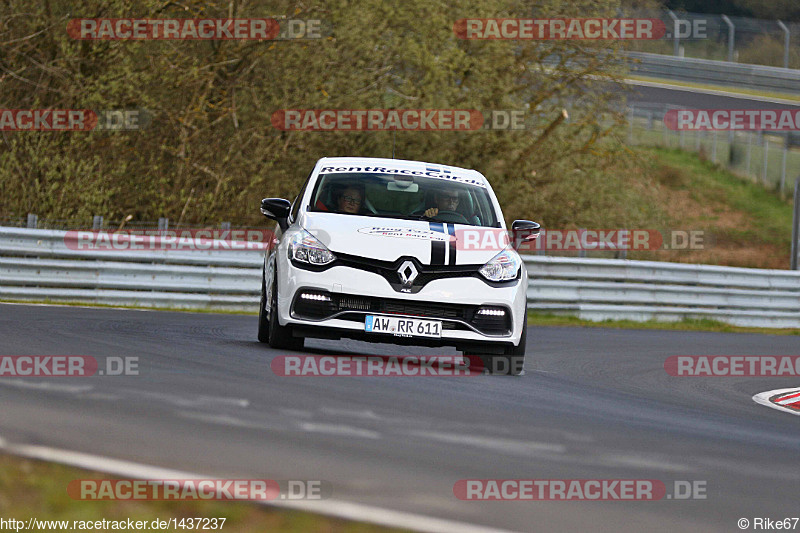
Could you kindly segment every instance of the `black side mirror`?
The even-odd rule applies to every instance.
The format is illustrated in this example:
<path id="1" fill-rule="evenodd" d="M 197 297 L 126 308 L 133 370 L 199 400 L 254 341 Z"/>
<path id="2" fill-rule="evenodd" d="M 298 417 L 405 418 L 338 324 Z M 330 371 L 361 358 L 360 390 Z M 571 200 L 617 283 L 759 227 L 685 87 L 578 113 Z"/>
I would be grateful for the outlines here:
<path id="1" fill-rule="evenodd" d="M 285 231 L 288 227 L 288 219 L 290 212 L 291 204 L 288 200 L 279 198 L 266 198 L 261 201 L 261 206 L 260 210 L 263 215 L 273 220 L 277 221 L 282 231 Z"/>
<path id="2" fill-rule="evenodd" d="M 540 231 L 540 224 L 532 221 L 524 220 L 515 220 L 512 224 L 512 229 L 514 236 L 513 242 L 518 243 L 533 241 L 539 237 Z"/>

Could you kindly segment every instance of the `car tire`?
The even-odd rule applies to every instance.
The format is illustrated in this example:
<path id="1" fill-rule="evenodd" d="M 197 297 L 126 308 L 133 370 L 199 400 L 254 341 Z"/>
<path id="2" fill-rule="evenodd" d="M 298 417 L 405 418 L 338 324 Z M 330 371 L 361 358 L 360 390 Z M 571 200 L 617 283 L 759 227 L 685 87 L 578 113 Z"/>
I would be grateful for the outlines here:
<path id="1" fill-rule="evenodd" d="M 276 278 L 273 282 L 274 283 L 270 305 L 270 309 L 268 317 L 268 340 L 270 347 L 277 349 L 302 350 L 304 345 L 304 337 L 293 337 L 291 326 L 281 326 L 278 319 L 277 300 L 278 295 L 277 278 L 277 271 Z"/>
<path id="2" fill-rule="evenodd" d="M 523 371 L 525 359 L 527 331 L 527 315 L 523 326 L 520 341 L 518 345 L 514 346 L 504 346 L 504 353 L 497 355 L 481 355 L 474 353 L 463 353 L 467 357 L 475 356 L 479 357 L 483 367 L 489 374 L 500 375 L 521 375 Z"/>
<path id="3" fill-rule="evenodd" d="M 269 335 L 269 322 L 267 313 L 265 308 L 266 306 L 266 288 L 264 278 L 264 271 L 262 268 L 262 278 L 261 293 L 259 313 L 258 332 L 258 341 L 262 343 L 269 343 L 270 336 Z"/>

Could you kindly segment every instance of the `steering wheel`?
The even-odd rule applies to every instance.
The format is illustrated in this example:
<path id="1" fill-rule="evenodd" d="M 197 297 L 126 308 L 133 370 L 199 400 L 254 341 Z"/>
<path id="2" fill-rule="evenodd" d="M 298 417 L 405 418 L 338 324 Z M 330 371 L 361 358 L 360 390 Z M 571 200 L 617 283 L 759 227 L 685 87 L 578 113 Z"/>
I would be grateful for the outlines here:
<path id="1" fill-rule="evenodd" d="M 464 215 L 460 213 L 455 211 L 439 210 L 437 214 L 432 217 L 438 220 L 441 219 L 445 222 L 456 223 L 469 224 L 469 222 Z"/>

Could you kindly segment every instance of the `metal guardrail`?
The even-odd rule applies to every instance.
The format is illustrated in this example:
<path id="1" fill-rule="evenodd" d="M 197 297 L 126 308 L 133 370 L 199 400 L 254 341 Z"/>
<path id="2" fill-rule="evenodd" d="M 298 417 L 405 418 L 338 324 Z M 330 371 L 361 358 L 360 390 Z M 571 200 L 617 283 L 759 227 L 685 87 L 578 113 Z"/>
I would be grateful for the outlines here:
<path id="1" fill-rule="evenodd" d="M 189 251 L 163 250 L 136 250 L 114 251 L 72 249 L 66 244 L 64 231 L 0 227 L 0 300 L 46 300 L 56 302 L 73 302 L 177 308 L 207 308 L 233 310 L 257 310 L 263 252 L 259 250 L 230 250 L 220 249 Z"/>
<path id="2" fill-rule="evenodd" d="M 527 293 L 530 310 L 576 315 L 586 319 L 679 320 L 685 317 L 708 318 L 742 326 L 800 328 L 800 272 L 610 259 L 593 259 L 527 255 L 524 259 L 531 280 Z M 159 307 L 256 310 L 260 285 L 261 250 L 176 252 L 165 251 L 83 252 L 69 249 L 64 242 L 65 232 L 0 227 L 0 300 L 42 300 Z"/>
<path id="3" fill-rule="evenodd" d="M 755 269 L 657 262 L 608 259 L 580 259 L 556 257 L 524 257 L 531 280 L 528 290 L 529 308 L 574 315 L 591 320 L 621 319 L 642 320 L 679 320 L 683 318 L 708 318 L 736 325 L 753 327 L 800 328 L 800 272 L 779 270 Z"/>
<path id="4" fill-rule="evenodd" d="M 632 60 L 629 67 L 633 74 L 650 77 L 702 84 L 726 86 L 762 91 L 791 94 L 795 95 L 800 94 L 800 70 L 692 58 L 670 56 L 639 52 L 627 52 L 627 57 Z"/>

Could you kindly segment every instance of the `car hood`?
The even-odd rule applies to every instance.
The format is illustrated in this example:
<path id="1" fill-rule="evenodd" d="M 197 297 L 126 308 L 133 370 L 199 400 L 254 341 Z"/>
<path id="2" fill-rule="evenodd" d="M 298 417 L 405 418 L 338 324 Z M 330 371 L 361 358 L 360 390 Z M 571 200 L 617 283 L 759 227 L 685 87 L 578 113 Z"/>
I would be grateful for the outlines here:
<path id="1" fill-rule="evenodd" d="M 316 212 L 306 212 L 299 222 L 301 226 L 315 236 L 332 252 L 392 262 L 402 257 L 413 257 L 424 265 L 483 265 L 506 247 L 505 229 L 480 227 L 458 224 L 373 217 Z"/>

